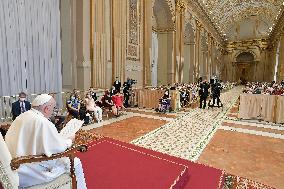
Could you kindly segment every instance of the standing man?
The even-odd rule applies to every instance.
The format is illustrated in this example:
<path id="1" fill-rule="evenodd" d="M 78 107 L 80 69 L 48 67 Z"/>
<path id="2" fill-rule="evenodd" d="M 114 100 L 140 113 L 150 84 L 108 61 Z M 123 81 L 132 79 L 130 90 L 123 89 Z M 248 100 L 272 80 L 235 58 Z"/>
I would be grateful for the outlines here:
<path id="1" fill-rule="evenodd" d="M 213 107 L 215 104 L 216 99 L 217 101 L 217 106 L 219 107 L 223 104 L 221 102 L 220 100 L 220 96 L 222 88 L 221 84 L 219 82 L 215 82 L 212 86 L 211 91 L 212 91 L 213 103 Z M 221 104 L 220 106 L 220 102 Z"/>
<path id="2" fill-rule="evenodd" d="M 201 108 L 205 109 L 206 107 L 206 101 L 209 94 L 209 91 L 208 91 L 210 87 L 208 83 L 207 84 L 207 80 L 205 80 L 201 83 L 200 84 L 199 94 L 200 98 L 200 104 L 199 108 Z M 203 107 L 202 105 L 203 103 Z"/>
<path id="3" fill-rule="evenodd" d="M 20 92 L 22 93 L 19 93 L 19 100 L 13 103 L 12 106 L 12 111 L 11 109 L 12 116 L 12 120 L 15 120 L 20 114 L 25 112 L 31 109 L 31 105 L 30 102 L 26 101 L 26 96 L 27 96 L 24 92 Z"/>
<path id="4" fill-rule="evenodd" d="M 124 106 L 125 108 L 129 107 L 129 103 L 130 89 L 131 85 L 129 86 L 125 81 L 123 90 L 124 98 Z"/>
<path id="5" fill-rule="evenodd" d="M 37 96 L 32 103 L 32 109 L 22 114 L 13 122 L 6 135 L 5 140 L 12 157 L 13 158 L 32 155 L 45 155 L 49 157 L 53 154 L 63 152 L 72 145 L 72 140 L 74 140 L 75 136 L 71 138 L 65 138 L 58 133 L 54 124 L 48 120 L 51 116 L 56 103 L 52 96 L 46 94 L 42 94 Z M 21 165 L 18 171 L 20 188 L 24 188 L 52 181 L 61 175 L 70 171 L 70 162 L 68 158 L 62 158 L 57 160 L 53 160 L 36 163 Z M 77 182 L 77 189 L 86 189 L 86 185 L 83 171 L 81 163 L 79 159 L 75 157 L 75 171 Z"/>
<path id="6" fill-rule="evenodd" d="M 120 92 L 121 84 L 121 83 L 118 79 L 118 77 L 116 77 L 116 80 L 114 82 L 113 86 L 114 86 L 116 91 Z"/>

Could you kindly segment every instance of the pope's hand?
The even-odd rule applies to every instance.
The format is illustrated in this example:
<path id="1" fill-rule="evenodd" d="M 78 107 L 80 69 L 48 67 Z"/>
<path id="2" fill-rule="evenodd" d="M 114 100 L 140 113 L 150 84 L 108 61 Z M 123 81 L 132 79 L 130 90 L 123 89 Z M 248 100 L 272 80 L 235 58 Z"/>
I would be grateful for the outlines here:
<path id="1" fill-rule="evenodd" d="M 71 139 L 73 143 L 75 140 L 75 135 L 73 135 L 73 136 L 68 139 Z"/>

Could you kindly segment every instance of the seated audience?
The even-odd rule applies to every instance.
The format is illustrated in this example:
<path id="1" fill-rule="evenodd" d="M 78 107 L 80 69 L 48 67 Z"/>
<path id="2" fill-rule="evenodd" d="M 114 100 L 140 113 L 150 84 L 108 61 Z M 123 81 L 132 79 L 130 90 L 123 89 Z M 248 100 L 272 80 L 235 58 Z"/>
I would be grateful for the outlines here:
<path id="1" fill-rule="evenodd" d="M 108 90 L 106 90 L 104 95 L 101 99 L 101 101 L 102 107 L 110 109 L 112 111 L 113 115 L 117 115 L 117 109 L 112 100 L 112 98 Z"/>
<path id="2" fill-rule="evenodd" d="M 94 100 L 91 96 L 91 94 L 87 93 L 86 96 L 85 100 L 86 108 L 86 112 L 94 115 L 95 118 L 98 123 L 102 121 L 102 109 L 98 106 L 96 104 Z"/>
<path id="3" fill-rule="evenodd" d="M 70 97 L 70 98 L 67 102 L 67 109 L 70 114 L 75 118 L 79 119 L 79 118 L 80 102 L 77 96 L 77 95 L 72 94 Z"/>
<path id="4" fill-rule="evenodd" d="M 243 93 L 254 94 L 258 94 L 275 95 L 284 95 L 284 87 L 281 83 L 279 84 L 278 84 L 274 81 L 270 82 L 272 83 L 264 82 L 248 82 L 245 86 Z"/>
<path id="5" fill-rule="evenodd" d="M 123 97 L 118 90 L 117 92 L 116 90 L 116 94 L 112 96 L 112 100 L 117 110 L 122 110 L 120 109 L 124 108 L 123 103 L 124 98 Z"/>
<path id="6" fill-rule="evenodd" d="M 20 114 L 25 112 L 31 109 L 31 105 L 30 102 L 26 101 L 26 94 L 24 92 L 20 92 L 22 93 L 19 93 L 19 100 L 13 103 L 12 106 L 12 111 L 11 109 L 12 116 L 12 120 L 15 120 Z"/>

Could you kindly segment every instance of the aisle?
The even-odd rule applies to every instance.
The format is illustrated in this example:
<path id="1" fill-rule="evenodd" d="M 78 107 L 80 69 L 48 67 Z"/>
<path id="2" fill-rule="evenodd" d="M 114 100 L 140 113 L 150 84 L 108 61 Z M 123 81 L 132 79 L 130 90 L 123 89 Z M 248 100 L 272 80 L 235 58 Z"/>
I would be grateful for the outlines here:
<path id="1" fill-rule="evenodd" d="M 223 108 L 205 109 L 206 110 L 197 108 L 192 110 L 184 115 L 175 119 L 163 126 L 131 142 L 136 145 L 178 157 L 189 160 L 196 161 L 222 122 L 227 112 L 237 99 L 242 90 L 242 87 L 235 87 L 235 88 L 226 92 L 221 95 L 221 100 L 225 106 Z"/>

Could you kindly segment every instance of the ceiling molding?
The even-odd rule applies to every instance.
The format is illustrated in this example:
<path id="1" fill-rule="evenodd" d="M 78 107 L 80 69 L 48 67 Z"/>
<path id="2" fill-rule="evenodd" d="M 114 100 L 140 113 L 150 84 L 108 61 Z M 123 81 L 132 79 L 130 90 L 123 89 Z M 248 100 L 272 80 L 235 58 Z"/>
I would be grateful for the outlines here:
<path id="1" fill-rule="evenodd" d="M 224 40 L 224 39 L 217 29 L 213 22 L 211 20 L 206 12 L 200 4 L 195 0 L 186 0 L 186 3 L 188 11 L 200 22 L 202 23 L 202 24 L 206 29 L 215 39 L 218 43 L 223 45 L 225 41 Z"/>
<path id="2" fill-rule="evenodd" d="M 175 31 L 175 28 L 166 28 L 164 29 L 152 27 L 152 31 L 153 31 L 157 33 L 167 33 Z"/>
<path id="3" fill-rule="evenodd" d="M 196 0 L 208 17 L 215 27 L 215 28 L 222 37 L 227 36 L 225 37 L 231 40 L 236 40 L 230 37 L 235 34 L 229 29 L 238 24 L 243 24 L 245 20 L 251 20 L 251 22 L 256 22 L 250 27 L 249 25 L 250 30 L 246 30 L 247 25 L 237 26 L 241 28 L 241 30 L 236 27 L 236 33 L 240 36 L 238 40 L 245 40 L 248 31 L 255 36 L 255 38 L 269 37 L 269 28 L 273 27 L 271 25 L 276 23 L 277 19 L 280 15 L 281 9 L 283 12 L 283 0 L 248 0 L 244 1 L 240 0 Z M 269 25 L 261 23 L 261 27 L 259 21 L 267 22 Z M 239 31 L 244 32 L 240 34 Z M 257 33 L 254 32 L 257 31 Z"/>
<path id="4" fill-rule="evenodd" d="M 284 31 L 284 10 L 283 8 L 280 16 L 279 16 L 277 21 L 272 30 L 269 37 L 271 44 L 273 44 L 279 40 L 282 33 L 283 35 Z"/>

